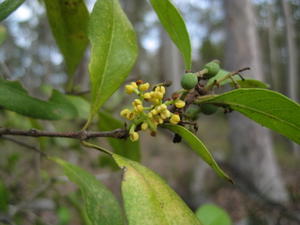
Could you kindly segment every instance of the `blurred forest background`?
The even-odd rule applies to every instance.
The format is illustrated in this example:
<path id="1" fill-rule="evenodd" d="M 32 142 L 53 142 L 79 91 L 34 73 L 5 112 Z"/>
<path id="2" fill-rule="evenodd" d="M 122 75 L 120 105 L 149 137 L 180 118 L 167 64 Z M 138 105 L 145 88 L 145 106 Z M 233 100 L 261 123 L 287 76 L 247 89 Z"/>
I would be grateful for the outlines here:
<path id="1" fill-rule="evenodd" d="M 171 135 L 163 133 L 154 137 L 144 134 L 141 141 L 142 162 L 165 178 L 193 210 L 205 203 L 212 202 L 227 210 L 235 225 L 287 225 L 300 224 L 300 147 L 235 113 L 225 114 L 220 110 L 217 114 L 210 116 L 201 115 L 198 120 L 199 128 L 198 135 L 212 152 L 225 170 L 232 175 L 235 185 L 230 184 L 216 176 L 213 171 L 182 144 L 173 144 Z M 251 70 L 242 74 L 247 77 L 263 80 L 269 84 L 271 89 L 278 91 L 299 102 L 300 42 L 300 0 L 174 0 L 186 21 L 191 37 L 193 49 L 193 70 L 198 71 L 205 63 L 218 58 L 224 68 L 233 71 L 250 66 Z M 53 155 L 60 156 L 89 170 L 112 189 L 119 197 L 120 172 L 114 170 L 108 160 L 99 152 L 82 149 L 76 140 L 40 138 L 25 138 L 2 136 L 0 140 L 0 224 L 52 224 L 67 225 L 86 224 L 79 192 L 74 186 L 68 183 L 57 167 L 32 150 L 39 149 Z M 0 47 L 0 76 L 10 80 L 20 80 L 33 96 L 46 99 L 52 87 L 63 91 L 67 79 L 62 58 L 51 33 L 42 0 L 29 0 L 0 24 L 0 39 L 6 38 Z M 147 1 L 137 0 L 123 0 L 122 4 L 137 33 L 140 47 L 139 59 L 128 80 L 141 79 L 152 83 L 173 80 L 172 91 L 180 89 L 180 77 L 184 73 L 182 59 L 179 53 L 159 24 L 156 16 Z M 0 109 L 0 127 L 67 131 L 80 129 L 84 121 L 66 122 L 50 122 L 31 120 L 18 114 Z M 75 90 L 85 93 L 88 89 L 88 51 L 77 72 L 75 79 Z M 117 117 L 119 111 L 131 100 L 120 90 L 111 99 L 105 108 Z M 91 9 L 95 1 L 86 0 L 87 6 Z M 98 139 L 100 145 L 107 145 L 104 139 Z M 92 129 L 98 129 L 96 124 Z"/>

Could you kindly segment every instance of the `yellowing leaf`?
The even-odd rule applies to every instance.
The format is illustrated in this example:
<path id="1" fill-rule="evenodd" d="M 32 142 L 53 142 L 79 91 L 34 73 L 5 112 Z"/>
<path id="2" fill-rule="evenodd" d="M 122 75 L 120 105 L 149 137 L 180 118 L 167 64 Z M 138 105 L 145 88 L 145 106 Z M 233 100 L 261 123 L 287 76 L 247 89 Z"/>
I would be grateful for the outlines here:
<path id="1" fill-rule="evenodd" d="M 140 164 L 115 154 L 112 155 L 117 164 L 122 168 L 124 172 L 122 184 L 122 192 L 124 203 L 126 213 L 129 225 L 202 225 L 195 215 L 175 192 L 156 174 Z"/>

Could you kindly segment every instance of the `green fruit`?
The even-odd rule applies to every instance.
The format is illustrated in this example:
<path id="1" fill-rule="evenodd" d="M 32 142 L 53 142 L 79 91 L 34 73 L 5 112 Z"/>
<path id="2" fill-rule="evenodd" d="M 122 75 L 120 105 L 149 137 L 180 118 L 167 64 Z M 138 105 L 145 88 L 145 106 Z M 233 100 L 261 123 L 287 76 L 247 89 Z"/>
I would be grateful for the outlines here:
<path id="1" fill-rule="evenodd" d="M 198 78 L 196 74 L 194 73 L 187 73 L 183 75 L 181 81 L 181 86 L 185 89 L 189 90 L 193 88 L 197 85 L 198 81 Z"/>
<path id="2" fill-rule="evenodd" d="M 200 107 L 202 113 L 206 115 L 210 115 L 216 113 L 216 112 L 218 109 L 218 107 L 212 104 L 202 104 Z"/>
<path id="3" fill-rule="evenodd" d="M 192 120 L 196 120 L 198 117 L 201 110 L 200 106 L 193 104 L 191 104 L 187 109 L 185 112 L 185 116 L 191 119 Z"/>
<path id="4" fill-rule="evenodd" d="M 216 61 L 212 61 L 208 63 L 203 67 L 209 71 L 205 74 L 204 73 L 204 78 L 207 79 L 209 79 L 213 77 L 219 72 L 220 68 L 220 66 L 218 62 Z"/>

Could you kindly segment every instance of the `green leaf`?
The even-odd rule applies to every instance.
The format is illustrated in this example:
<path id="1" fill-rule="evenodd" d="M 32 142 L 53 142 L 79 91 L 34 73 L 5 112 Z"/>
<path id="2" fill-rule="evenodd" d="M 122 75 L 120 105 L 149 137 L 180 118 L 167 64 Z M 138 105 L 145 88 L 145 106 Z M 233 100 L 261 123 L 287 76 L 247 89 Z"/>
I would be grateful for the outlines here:
<path id="1" fill-rule="evenodd" d="M 260 124 L 273 130 L 289 138 L 299 144 L 300 144 L 300 105 L 283 95 L 279 93 L 270 90 L 254 88 L 248 89 L 243 88 L 235 90 L 229 92 L 199 101 L 199 103 L 207 102 L 221 105 L 230 106 L 230 108 L 239 112 Z"/>
<path id="2" fill-rule="evenodd" d="M 124 225 L 124 219 L 122 215 L 121 209 L 118 202 L 112 193 L 92 175 L 88 172 L 74 165 L 60 159 L 56 158 L 52 158 L 52 160 L 59 164 L 64 170 L 65 175 L 73 182 L 79 186 L 81 190 L 84 200 L 85 206 L 85 210 L 90 221 L 92 225 Z"/>
<path id="3" fill-rule="evenodd" d="M 63 54 L 67 69 L 67 73 L 71 76 L 73 75 L 84 54 L 85 51 L 88 44 L 87 31 L 87 27 L 89 15 L 88 11 L 83 0 L 44 0 L 46 7 L 48 19 L 54 36 L 57 44 L 62 54 Z"/>
<path id="4" fill-rule="evenodd" d="M 184 21 L 182 17 L 177 9 L 170 0 L 150 0 L 153 8 L 158 16 L 159 19 L 164 28 L 167 32 L 172 40 L 178 48 L 182 55 L 183 56 L 186 70 L 191 70 L 192 59 L 191 54 L 192 54 L 191 47 L 190 38 Z"/>
<path id="5" fill-rule="evenodd" d="M 196 215 L 199 219 L 204 225 L 232 225 L 232 222 L 229 216 L 226 211 L 219 207 L 213 204 L 206 204 L 196 210 Z"/>
<path id="6" fill-rule="evenodd" d="M 259 88 L 268 89 L 269 87 L 269 85 L 261 81 L 252 79 L 246 79 L 244 80 L 236 80 L 237 84 L 241 87 L 239 88 Z M 231 84 L 233 85 L 232 81 Z"/>
<path id="7" fill-rule="evenodd" d="M 82 119 L 87 119 L 89 115 L 90 103 L 86 100 L 83 98 L 79 96 L 69 95 L 65 95 L 65 96 L 68 100 L 68 101 L 72 103 L 76 109 L 78 113 L 78 117 Z"/>
<path id="8" fill-rule="evenodd" d="M 137 47 L 136 36 L 133 28 L 121 7 L 118 0 L 97 0 L 91 14 L 89 26 L 89 37 L 91 44 L 91 60 L 89 66 L 92 88 L 92 102 L 90 120 L 96 114 L 98 110 L 109 97 L 117 90 L 127 77 L 136 60 L 138 51 Z"/>
<path id="9" fill-rule="evenodd" d="M 77 111 L 75 107 L 68 101 L 64 95 L 54 89 L 51 97 L 48 102 L 29 96 L 26 90 L 22 87 L 20 83 L 15 81 L 7 81 L 3 79 L 0 79 L 0 106 L 5 109 L 13 111 L 26 116 L 39 119 L 50 120 L 69 119 L 73 118 L 77 116 Z"/>
<path id="10" fill-rule="evenodd" d="M 24 0 L 4 0 L 0 5 L 0 22 L 10 15 L 13 12 L 22 4 L 26 1 Z"/>
<path id="11" fill-rule="evenodd" d="M 3 44 L 6 39 L 7 35 L 7 33 L 6 28 L 2 25 L 0 25 L 0 46 Z"/>
<path id="12" fill-rule="evenodd" d="M 9 192 L 6 186 L 3 182 L 4 181 L 0 180 L 0 212 L 7 212 L 9 205 Z"/>
<path id="13" fill-rule="evenodd" d="M 181 136 L 190 148 L 196 152 L 208 165 L 212 167 L 219 176 L 228 180 L 232 182 L 231 178 L 219 167 L 217 163 L 214 159 L 212 155 L 203 143 L 199 140 L 197 136 L 190 131 L 185 128 L 185 127 L 177 125 L 170 124 L 166 124 L 162 126 L 162 127 L 166 128 L 177 134 Z"/>
<path id="14" fill-rule="evenodd" d="M 195 215 L 182 200 L 165 182 L 165 181 L 156 174 L 150 170 L 138 163 L 113 153 L 113 157 L 116 162 L 124 171 L 122 183 L 122 192 L 124 203 L 124 205 L 129 225 L 202 225 Z"/>
<path id="15" fill-rule="evenodd" d="M 139 141 L 133 142 L 128 139 L 124 139 L 108 138 L 108 140 L 111 146 L 114 150 L 114 152 L 118 154 L 133 160 L 138 161 L 140 160 L 140 145 Z M 101 111 L 103 112 L 100 112 L 99 126 L 100 130 L 104 131 L 108 131 L 120 128 L 124 128 L 124 123 L 119 120 L 118 120 L 113 117 L 108 113 Z"/>

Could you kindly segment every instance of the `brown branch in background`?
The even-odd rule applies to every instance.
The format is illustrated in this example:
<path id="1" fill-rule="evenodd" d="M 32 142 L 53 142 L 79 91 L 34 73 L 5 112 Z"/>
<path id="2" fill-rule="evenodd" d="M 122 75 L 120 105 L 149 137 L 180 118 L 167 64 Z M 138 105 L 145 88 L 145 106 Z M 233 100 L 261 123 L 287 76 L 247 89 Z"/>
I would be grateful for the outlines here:
<path id="1" fill-rule="evenodd" d="M 28 144 L 24 142 L 14 139 L 10 137 L 2 136 L 0 136 L 0 138 L 1 138 L 5 140 L 7 140 L 21 146 L 34 151 L 44 157 L 47 157 L 47 154 L 43 152 L 34 146 Z"/>
<path id="2" fill-rule="evenodd" d="M 90 138 L 103 137 L 124 138 L 128 137 L 128 131 L 125 129 L 117 129 L 110 131 L 104 131 L 100 132 L 92 131 L 85 131 L 85 130 L 70 132 L 60 132 L 42 131 L 33 129 L 29 130 L 19 130 L 4 128 L 0 128 L 0 136 L 5 135 L 21 136 L 34 137 L 53 137 L 68 138 L 77 139 L 82 141 L 90 139 Z"/>

